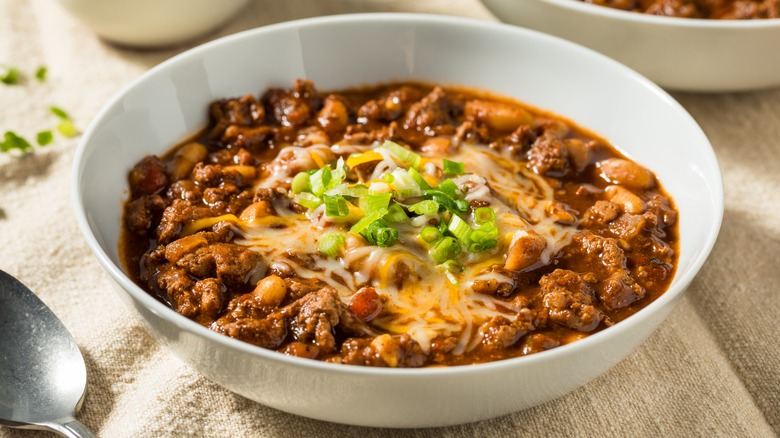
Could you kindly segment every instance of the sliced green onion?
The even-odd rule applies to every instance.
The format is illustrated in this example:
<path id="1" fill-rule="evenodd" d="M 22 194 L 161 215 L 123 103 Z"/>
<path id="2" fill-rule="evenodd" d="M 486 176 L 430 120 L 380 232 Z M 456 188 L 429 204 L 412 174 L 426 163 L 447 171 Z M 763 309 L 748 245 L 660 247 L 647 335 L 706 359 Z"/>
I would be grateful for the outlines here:
<path id="1" fill-rule="evenodd" d="M 335 233 L 326 233 L 320 237 L 318 244 L 318 249 L 319 253 L 327 257 L 335 257 L 339 255 L 339 251 L 341 247 L 345 245 L 345 240 L 343 235 Z"/>
<path id="2" fill-rule="evenodd" d="M 302 192 L 296 196 L 295 201 L 299 204 L 309 209 L 314 209 L 318 207 L 318 206 L 322 204 L 322 199 L 310 193 L 306 192 Z"/>
<path id="3" fill-rule="evenodd" d="M 392 246 L 396 243 L 398 235 L 398 231 L 392 227 L 388 227 L 386 223 L 380 219 L 370 224 L 361 234 L 370 244 L 382 247 L 388 247 Z"/>
<path id="4" fill-rule="evenodd" d="M 17 84 L 20 80 L 22 75 L 19 69 L 14 67 L 0 66 L 0 82 L 1 82 L 7 85 L 12 85 Z"/>
<path id="5" fill-rule="evenodd" d="M 486 207 L 478 207 L 474 212 L 474 219 L 477 224 L 482 224 L 494 221 L 496 217 L 495 212 L 492 208 Z"/>
<path id="6" fill-rule="evenodd" d="M 413 179 L 422 190 L 429 190 L 433 188 L 427 183 L 419 172 L 413 168 L 409 168 L 408 171 L 409 176 Z"/>
<path id="7" fill-rule="evenodd" d="M 430 226 L 426 226 L 421 231 L 420 235 L 423 240 L 428 243 L 432 243 L 436 241 L 441 237 L 442 233 L 435 227 Z"/>
<path id="8" fill-rule="evenodd" d="M 294 194 L 311 191 L 310 175 L 305 172 L 299 172 L 293 179 L 291 183 L 291 189 Z"/>
<path id="9" fill-rule="evenodd" d="M 41 146 L 45 146 L 49 144 L 53 141 L 53 135 L 51 131 L 49 130 L 45 130 L 47 131 L 42 131 L 37 133 L 36 137 L 37 143 Z"/>
<path id="10" fill-rule="evenodd" d="M 409 211 L 421 215 L 429 215 L 436 214 L 439 209 L 439 203 L 433 200 L 425 200 L 414 204 L 409 207 Z"/>
<path id="11" fill-rule="evenodd" d="M 391 173 L 386 173 L 383 178 L 385 183 L 390 184 L 391 184 L 394 182 L 395 178 Z"/>
<path id="12" fill-rule="evenodd" d="M 51 105 L 50 110 L 54 115 L 63 120 L 69 120 L 70 118 L 68 114 L 63 110 L 60 108 L 56 106 L 52 106 Z"/>
<path id="13" fill-rule="evenodd" d="M 451 221 L 449 222 L 448 229 L 456 238 L 465 244 L 468 244 L 470 241 L 470 237 L 472 230 L 469 224 L 457 215 L 452 215 Z"/>
<path id="14" fill-rule="evenodd" d="M 425 190 L 425 195 L 430 196 L 433 200 L 437 202 L 443 206 L 448 210 L 455 213 L 460 212 L 465 212 L 469 211 L 470 207 L 467 201 L 463 200 L 454 200 L 444 192 L 437 190 Z"/>
<path id="15" fill-rule="evenodd" d="M 486 251 L 496 247 L 498 242 L 494 239 L 489 239 L 482 242 L 473 242 L 469 245 L 468 250 L 473 253 L 478 253 Z"/>
<path id="16" fill-rule="evenodd" d="M 460 197 L 461 193 L 457 185 L 450 179 L 446 179 L 440 183 L 437 189 L 454 199 Z"/>
<path id="17" fill-rule="evenodd" d="M 472 242 L 483 243 L 487 242 L 491 240 L 495 240 L 498 236 L 498 230 L 492 222 L 488 222 L 479 226 L 476 230 L 473 230 L 470 237 Z"/>
<path id="18" fill-rule="evenodd" d="M 462 174 L 465 172 L 465 167 L 464 163 L 460 162 L 451 161 L 443 158 L 443 171 L 446 176 L 454 176 Z"/>
<path id="19" fill-rule="evenodd" d="M 388 208 L 388 212 L 383 219 L 391 223 L 403 223 L 409 221 L 409 217 L 401 206 L 396 203 L 392 203 Z"/>
<path id="20" fill-rule="evenodd" d="M 46 78 L 47 73 L 47 69 L 45 66 L 41 66 L 36 70 L 35 75 L 35 76 L 38 81 L 43 82 Z"/>
<path id="21" fill-rule="evenodd" d="M 76 136 L 80 133 L 75 127 L 71 120 L 63 120 L 55 127 L 64 137 L 71 138 Z"/>
<path id="22" fill-rule="evenodd" d="M 332 196 L 324 195 L 323 199 L 326 206 L 325 214 L 330 217 L 343 217 L 349 215 L 349 209 L 346 200 L 342 196 L 338 195 Z"/>
<path id="23" fill-rule="evenodd" d="M 443 268 L 452 273 L 458 274 L 464 272 L 465 269 L 462 264 L 454 260 L 450 259 L 442 263 Z"/>
<path id="24" fill-rule="evenodd" d="M 364 230 L 372 223 L 382 218 L 388 213 L 388 209 L 384 208 L 367 215 L 362 218 L 350 228 L 351 232 L 360 234 Z"/>
<path id="25" fill-rule="evenodd" d="M 23 153 L 32 152 L 33 148 L 31 144 L 24 138 L 19 136 L 12 131 L 6 131 L 4 135 L 4 141 L 0 143 L 0 152 L 7 152 L 14 149 L 21 151 Z"/>
<path id="26" fill-rule="evenodd" d="M 322 196 L 327 189 L 332 179 L 332 174 L 331 170 L 329 166 L 325 166 L 314 173 L 310 176 L 311 192 L 318 196 Z"/>
<path id="27" fill-rule="evenodd" d="M 437 263 L 441 263 L 449 259 L 454 259 L 460 253 L 461 249 L 459 244 L 455 238 L 447 236 L 445 236 L 435 243 L 433 247 L 429 250 L 429 254 Z"/>
<path id="28" fill-rule="evenodd" d="M 405 148 L 394 142 L 390 141 L 385 141 L 381 148 L 386 149 L 392 153 L 397 159 L 410 165 L 413 167 L 418 167 L 422 158 L 417 154 L 408 149 Z"/>
<path id="29" fill-rule="evenodd" d="M 369 191 L 367 186 L 360 184 L 355 186 L 347 187 L 341 191 L 341 195 L 346 196 L 360 198 L 360 197 L 367 196 Z"/>
<path id="30" fill-rule="evenodd" d="M 332 188 L 342 183 L 346 177 L 346 170 L 344 160 L 341 156 L 338 158 L 335 168 L 332 172 L 332 181 L 328 183 L 328 189 Z"/>
<path id="31" fill-rule="evenodd" d="M 392 197 L 392 193 L 387 193 L 383 194 L 371 194 L 360 198 L 359 205 L 366 215 L 369 215 L 374 212 L 383 209 L 388 210 L 389 204 Z"/>
<path id="32" fill-rule="evenodd" d="M 404 168 L 396 168 L 390 175 L 394 178 L 392 183 L 397 192 L 400 197 L 410 197 L 419 196 L 423 193 L 420 187 Z"/>

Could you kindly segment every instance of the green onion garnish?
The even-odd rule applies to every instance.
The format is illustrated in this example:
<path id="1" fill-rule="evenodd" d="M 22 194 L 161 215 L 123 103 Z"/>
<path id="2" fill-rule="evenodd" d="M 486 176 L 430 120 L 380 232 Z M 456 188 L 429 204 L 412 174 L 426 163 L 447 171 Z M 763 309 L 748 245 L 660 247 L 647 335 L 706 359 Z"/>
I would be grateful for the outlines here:
<path id="1" fill-rule="evenodd" d="M 390 141 L 385 141 L 382 146 L 382 148 L 386 149 L 392 154 L 399 160 L 408 164 L 413 167 L 418 167 L 422 158 L 417 154 L 408 149 L 405 148 L 394 142 Z"/>
<path id="2" fill-rule="evenodd" d="M 63 120 L 57 125 L 56 129 L 65 137 L 70 138 L 77 136 L 79 132 L 75 127 L 71 120 Z"/>
<path id="3" fill-rule="evenodd" d="M 439 184 L 438 189 L 439 190 L 444 193 L 450 197 L 454 199 L 460 197 L 461 193 L 457 185 L 450 179 L 446 179 Z"/>
<path id="4" fill-rule="evenodd" d="M 496 217 L 495 212 L 492 208 L 486 207 L 478 207 L 474 212 L 474 219 L 477 224 L 482 224 L 494 221 Z"/>
<path id="5" fill-rule="evenodd" d="M 451 219 L 448 226 L 448 230 L 460 241 L 467 245 L 470 241 L 470 237 L 472 230 L 468 223 L 461 218 L 457 215 L 452 215 Z"/>
<path id="6" fill-rule="evenodd" d="M 327 189 L 332 180 L 332 174 L 331 170 L 329 166 L 325 166 L 314 173 L 310 176 L 311 192 L 318 196 L 322 196 Z"/>
<path id="7" fill-rule="evenodd" d="M 446 176 L 454 176 L 462 174 L 465 172 L 465 167 L 464 163 L 460 162 L 451 161 L 443 158 L 443 171 Z"/>
<path id="8" fill-rule="evenodd" d="M 438 240 L 442 235 L 440 231 L 435 227 L 430 226 L 426 226 L 421 231 L 420 235 L 423 240 L 428 243 L 432 243 Z"/>
<path id="9" fill-rule="evenodd" d="M 306 192 L 302 192 L 296 196 L 295 201 L 299 204 L 309 209 L 314 209 L 318 207 L 322 204 L 322 199 L 310 193 Z"/>
<path id="10" fill-rule="evenodd" d="M 388 212 L 383 219 L 391 223 L 403 223 L 409 221 L 409 217 L 401 206 L 396 203 L 392 203 L 388 208 Z"/>
<path id="11" fill-rule="evenodd" d="M 299 172 L 293 179 L 291 183 L 291 189 L 294 194 L 311 191 L 310 175 L 305 172 Z"/>
<path id="12" fill-rule="evenodd" d="M 436 201 L 432 200 L 424 200 L 410 206 L 408 211 L 421 215 L 432 215 L 437 213 L 439 209 L 439 205 Z"/>
<path id="13" fill-rule="evenodd" d="M 325 214 L 330 217 L 343 217 L 349 215 L 349 209 L 346 200 L 340 195 L 331 196 L 327 195 L 323 195 L 323 199 L 326 206 Z"/>
<path id="14" fill-rule="evenodd" d="M 7 85 L 12 85 L 17 84 L 20 80 L 22 75 L 19 69 L 14 67 L 0 66 L 0 82 L 1 82 Z"/>
<path id="15" fill-rule="evenodd" d="M 343 235 L 335 233 L 326 233 L 320 237 L 318 244 L 318 251 L 323 255 L 327 257 L 334 257 L 338 256 L 340 248 L 345 245 L 345 240 Z"/>
<path id="16" fill-rule="evenodd" d="M 422 190 L 429 190 L 433 188 L 427 183 L 419 172 L 413 168 L 409 168 L 408 171 L 409 176 L 413 179 Z"/>
<path id="17" fill-rule="evenodd" d="M 373 194 L 364 196 L 360 198 L 359 205 L 365 214 L 369 215 L 374 212 L 383 209 L 388 210 L 389 204 L 392 197 L 392 193 L 386 193 L 384 194 Z"/>
<path id="18" fill-rule="evenodd" d="M 393 178 L 392 184 L 400 197 L 409 197 L 418 196 L 422 194 L 420 187 L 405 169 L 397 168 L 390 174 Z"/>
<path id="19" fill-rule="evenodd" d="M 461 249 L 459 244 L 455 238 L 447 236 L 445 236 L 435 243 L 433 247 L 429 251 L 430 256 L 438 263 L 441 263 L 449 259 L 454 259 L 460 253 Z"/>
<path id="20" fill-rule="evenodd" d="M 361 234 L 370 244 L 382 247 L 388 247 L 392 246 L 396 243 L 398 235 L 398 231 L 392 227 L 388 227 L 384 221 L 380 220 L 376 220 L 369 225 Z"/>
<path id="21" fill-rule="evenodd" d="M 41 146 L 45 146 L 49 144 L 53 141 L 53 135 L 51 131 L 49 130 L 45 130 L 47 131 L 42 131 L 37 133 L 36 137 L 37 143 Z"/>
<path id="22" fill-rule="evenodd" d="M 350 228 L 351 232 L 360 234 L 364 230 L 372 223 L 384 217 L 388 213 L 388 209 L 384 208 L 367 215 L 362 218 Z"/>

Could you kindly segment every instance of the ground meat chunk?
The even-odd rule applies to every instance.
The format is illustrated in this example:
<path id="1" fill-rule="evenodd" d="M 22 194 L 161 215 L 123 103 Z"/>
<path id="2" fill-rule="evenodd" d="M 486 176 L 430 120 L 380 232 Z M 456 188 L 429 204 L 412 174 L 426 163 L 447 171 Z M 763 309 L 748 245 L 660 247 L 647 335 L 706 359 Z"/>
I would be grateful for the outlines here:
<path id="1" fill-rule="evenodd" d="M 290 127 L 295 127 L 300 126 L 308 122 L 314 115 L 321 105 L 321 99 L 312 82 L 304 80 L 297 79 L 292 89 L 271 89 L 264 95 L 262 99 L 274 120 L 283 126 Z"/>
<path id="2" fill-rule="evenodd" d="M 193 293 L 199 300 L 200 313 L 208 316 L 212 318 L 216 318 L 224 308 L 226 288 L 222 282 L 214 277 L 197 281 L 193 289 Z"/>
<path id="3" fill-rule="evenodd" d="M 174 199 L 172 204 L 165 208 L 162 215 L 162 218 L 156 229 L 157 237 L 158 241 L 162 244 L 168 244 L 177 238 L 183 225 L 193 219 L 203 218 L 207 216 L 211 213 L 207 207 L 195 206 L 189 201 L 178 199 Z"/>
<path id="4" fill-rule="evenodd" d="M 583 225 L 605 225 L 618 217 L 620 213 L 620 206 L 614 202 L 601 200 L 595 202 L 595 204 L 588 209 L 583 216 Z"/>
<path id="5" fill-rule="evenodd" d="M 569 170 L 568 150 L 564 144 L 559 138 L 548 134 L 537 138 L 528 154 L 528 161 L 527 166 L 537 174 L 555 177 L 565 176 Z"/>
<path id="6" fill-rule="evenodd" d="M 645 289 L 635 282 L 627 268 L 625 254 L 615 239 L 602 237 L 589 232 L 584 232 L 575 236 L 574 241 L 580 245 L 584 251 L 580 256 L 588 257 L 592 261 L 597 259 L 602 267 L 600 271 L 602 277 L 607 277 L 607 280 L 599 282 L 596 286 L 597 295 L 603 304 L 612 309 L 624 307 L 644 297 Z"/>
<path id="7" fill-rule="evenodd" d="M 330 362 L 358 365 L 385 367 L 420 367 L 426 362 L 426 356 L 419 344 L 411 338 L 408 334 L 396 335 L 383 334 L 375 338 L 355 338 L 347 339 L 342 345 L 338 354 L 326 359 Z"/>
<path id="8" fill-rule="evenodd" d="M 230 126 L 250 126 L 257 125 L 263 122 L 265 118 L 265 112 L 261 103 L 252 95 L 247 95 L 239 98 L 220 100 L 212 103 L 209 108 L 209 113 L 213 127 L 210 132 L 210 138 L 218 138 Z"/>
<path id="9" fill-rule="evenodd" d="M 127 204 L 125 216 L 125 220 L 129 230 L 138 235 L 147 235 L 149 230 L 153 227 L 155 220 L 165 208 L 165 201 L 158 195 L 146 195 L 132 201 Z"/>
<path id="10" fill-rule="evenodd" d="M 567 327 L 585 332 L 593 331 L 603 318 L 602 314 L 594 305 L 594 292 L 582 278 L 573 271 L 558 269 L 541 278 L 540 283 L 544 310 L 551 321 Z"/>
<path id="11" fill-rule="evenodd" d="M 404 128 L 428 132 L 433 127 L 444 125 L 451 123 L 452 118 L 450 113 L 451 109 L 449 100 L 446 94 L 442 88 L 436 87 L 426 96 L 423 99 L 411 106 L 405 117 L 403 124 Z"/>
<path id="12" fill-rule="evenodd" d="M 198 314 L 199 308 L 199 303 L 192 290 L 195 283 L 187 274 L 183 269 L 176 269 L 168 266 L 156 275 L 156 286 L 164 292 L 165 297 L 173 309 L 178 313 L 190 318 L 194 317 Z"/>
<path id="13" fill-rule="evenodd" d="M 239 172 L 230 170 L 219 164 L 205 164 L 201 162 L 194 167 L 192 174 L 192 179 L 202 186 L 207 187 L 217 187 L 221 184 L 226 183 L 232 184 L 238 187 L 243 187 L 247 183 Z"/>
<path id="14" fill-rule="evenodd" d="M 559 341 L 552 337 L 543 333 L 535 333 L 527 336 L 522 343 L 521 350 L 524 355 L 545 351 L 562 345 Z"/>
<path id="15" fill-rule="evenodd" d="M 172 184 L 168 189 L 167 194 L 168 198 L 176 198 L 195 202 L 201 199 L 203 195 L 201 190 L 196 183 L 191 180 L 180 180 Z"/>
<path id="16" fill-rule="evenodd" d="M 257 273 L 259 268 L 263 267 L 261 255 L 244 246 L 227 243 L 217 243 L 205 246 L 198 246 L 191 252 L 184 255 L 176 261 L 175 266 L 184 269 L 191 275 L 198 278 L 216 277 L 229 286 L 239 286 L 247 283 L 250 278 Z"/>
<path id="17" fill-rule="evenodd" d="M 236 320 L 230 320 L 224 317 L 212 324 L 211 329 L 216 332 L 220 333 L 245 342 L 265 348 L 274 349 L 279 347 L 284 341 L 287 335 L 287 329 L 285 321 L 280 315 L 275 314 L 264 319 L 244 318 Z"/>
<path id="18" fill-rule="evenodd" d="M 522 309 L 515 320 L 511 320 L 502 316 L 494 316 L 479 327 L 478 332 L 482 339 L 482 345 L 488 349 L 497 350 L 503 350 L 513 345 L 523 336 L 534 329 L 533 318 L 533 313 L 528 309 Z"/>
<path id="19" fill-rule="evenodd" d="M 161 190 L 167 186 L 169 180 L 166 171 L 166 166 L 160 159 L 155 156 L 147 156 L 132 168 L 128 177 L 130 188 L 132 193 L 138 195 L 144 195 L 153 194 Z"/>
<path id="20" fill-rule="evenodd" d="M 401 87 L 393 90 L 378 99 L 368 101 L 358 109 L 357 114 L 359 123 L 367 123 L 368 121 L 383 122 L 389 122 L 398 119 L 404 112 L 411 103 L 420 100 L 422 96 L 418 89 L 406 86 Z"/>

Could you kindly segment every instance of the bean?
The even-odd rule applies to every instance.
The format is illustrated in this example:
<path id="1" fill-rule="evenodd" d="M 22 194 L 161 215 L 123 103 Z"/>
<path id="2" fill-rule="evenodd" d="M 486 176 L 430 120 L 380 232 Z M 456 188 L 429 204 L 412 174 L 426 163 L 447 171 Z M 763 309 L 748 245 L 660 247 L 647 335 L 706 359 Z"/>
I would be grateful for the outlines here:
<path id="1" fill-rule="evenodd" d="M 620 185 L 630 188 L 638 189 L 642 190 L 650 188 L 655 185 L 655 177 L 650 171 L 638 164 L 628 160 L 619 158 L 610 158 L 599 162 L 600 176 L 609 183 Z"/>
<path id="2" fill-rule="evenodd" d="M 529 267 L 538 262 L 547 246 L 547 242 L 545 238 L 535 234 L 527 234 L 527 235 L 517 238 L 511 246 L 507 254 L 507 259 L 505 263 L 505 269 L 514 271 L 518 271 Z"/>
<path id="3" fill-rule="evenodd" d="M 502 102 L 473 100 L 466 103 L 464 109 L 465 114 L 476 120 L 485 124 L 491 128 L 501 131 L 513 131 L 522 124 L 531 124 L 534 118 L 525 110 L 518 106 Z"/>
<path id="4" fill-rule="evenodd" d="M 208 151 L 205 146 L 197 142 L 193 142 L 186 145 L 177 150 L 169 163 L 169 172 L 173 181 L 177 181 L 188 177 L 197 163 L 202 161 L 206 158 Z"/>
<path id="5" fill-rule="evenodd" d="M 348 307 L 350 311 L 363 321 L 369 321 L 375 317 L 382 310 L 382 302 L 379 296 L 373 287 L 363 287 L 355 293 L 350 302 Z"/>
<path id="6" fill-rule="evenodd" d="M 605 188 L 605 195 L 607 199 L 621 206 L 625 213 L 636 214 L 642 213 L 645 209 L 645 203 L 636 195 L 624 187 L 612 185 Z"/>
<path id="7" fill-rule="evenodd" d="M 250 222 L 255 220 L 259 218 L 265 217 L 273 214 L 273 208 L 268 201 L 263 200 L 255 203 L 251 204 L 242 211 L 239 217 L 241 220 Z"/>
<path id="8" fill-rule="evenodd" d="M 282 302 L 285 297 L 287 290 L 286 284 L 282 278 L 275 275 L 271 275 L 260 280 L 251 294 L 258 298 L 259 303 L 264 306 L 277 306 Z"/>

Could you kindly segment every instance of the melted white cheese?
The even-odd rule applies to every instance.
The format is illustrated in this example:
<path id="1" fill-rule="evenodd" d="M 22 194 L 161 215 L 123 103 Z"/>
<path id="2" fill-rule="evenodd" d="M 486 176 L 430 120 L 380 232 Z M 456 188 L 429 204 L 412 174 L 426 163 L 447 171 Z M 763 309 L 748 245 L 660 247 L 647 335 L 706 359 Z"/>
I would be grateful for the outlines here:
<path id="1" fill-rule="evenodd" d="M 497 314 L 513 319 L 520 309 L 505 301 L 471 290 L 475 281 L 491 279 L 512 284 L 512 279 L 498 272 L 489 271 L 490 265 L 504 265 L 508 248 L 516 239 L 532 230 L 547 240 L 548 244 L 541 261 L 544 265 L 564 246 L 568 244 L 575 230 L 574 226 L 559 224 L 545 214 L 545 206 L 553 197 L 553 190 L 544 179 L 525 168 L 522 163 L 499 155 L 486 147 L 463 144 L 447 158 L 465 163 L 467 174 L 454 179 L 469 201 L 487 201 L 496 213 L 496 225 L 499 230 L 498 247 L 485 253 L 460 256 L 466 271 L 457 276 L 459 283 L 455 285 L 441 267 L 437 267 L 428 254 L 428 247 L 418 236 L 430 218 L 419 217 L 397 227 L 399 234 L 397 243 L 391 247 L 364 246 L 346 249 L 340 258 L 326 258 L 319 255 L 317 249 L 317 237 L 328 231 L 348 232 L 348 226 L 327 219 L 321 207 L 299 216 L 291 211 L 279 212 L 287 225 L 275 228 L 253 224 L 242 226 L 236 243 L 250 247 L 261 254 L 269 264 L 283 262 L 293 268 L 300 277 L 321 279 L 337 290 L 345 304 L 360 287 L 372 286 L 386 298 L 384 310 L 371 324 L 390 333 L 408 333 L 427 351 L 434 339 L 452 336 L 458 339 L 454 354 L 461 354 L 477 346 L 481 341 L 477 333 L 480 324 Z M 272 174 L 258 183 L 258 187 L 273 187 L 282 182 L 288 183 L 294 172 L 318 166 L 312 152 L 329 159 L 371 149 L 367 146 L 337 145 L 331 146 L 317 145 L 307 148 L 286 148 L 268 167 Z M 396 164 L 384 149 L 378 149 L 383 157 L 370 177 L 377 179 L 396 168 Z M 426 173 L 434 173 L 429 161 L 423 168 Z M 425 157 L 439 164 L 442 157 Z"/>

